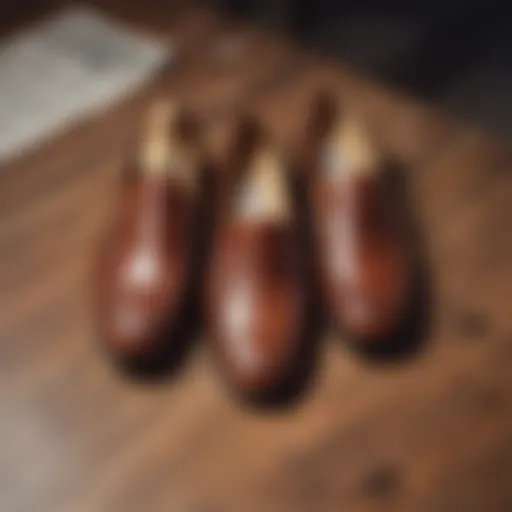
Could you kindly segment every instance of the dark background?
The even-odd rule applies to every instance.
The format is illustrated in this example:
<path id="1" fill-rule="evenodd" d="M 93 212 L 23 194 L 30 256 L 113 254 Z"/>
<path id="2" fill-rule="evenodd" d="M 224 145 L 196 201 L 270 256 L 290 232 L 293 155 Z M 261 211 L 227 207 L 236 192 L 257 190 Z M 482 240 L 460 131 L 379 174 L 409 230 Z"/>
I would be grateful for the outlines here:
<path id="1" fill-rule="evenodd" d="M 247 1 L 229 0 L 223 6 L 235 17 L 248 19 L 262 25 L 291 31 L 304 45 L 328 56 L 333 56 L 353 65 L 365 72 L 443 106 L 458 117 L 505 136 L 512 135 L 512 54 L 511 5 L 503 0 L 366 0 L 350 1 L 328 0 L 257 0 Z"/>
<path id="2" fill-rule="evenodd" d="M 496 134 L 508 137 L 512 134 L 512 19 L 512 5 L 504 0 L 157 0 L 144 0 L 148 7 L 166 14 L 186 4 L 216 5 L 235 18 L 248 20 L 261 26 L 289 31 L 304 45 L 324 55 L 338 58 L 375 77 L 411 92 L 437 104 L 464 121 L 468 121 Z M 15 2 L 4 2 L 0 9 L 0 31 L 15 25 L 19 20 L 34 16 L 64 2 L 64 0 L 19 0 Z M 102 1 L 104 5 L 115 1 Z"/>

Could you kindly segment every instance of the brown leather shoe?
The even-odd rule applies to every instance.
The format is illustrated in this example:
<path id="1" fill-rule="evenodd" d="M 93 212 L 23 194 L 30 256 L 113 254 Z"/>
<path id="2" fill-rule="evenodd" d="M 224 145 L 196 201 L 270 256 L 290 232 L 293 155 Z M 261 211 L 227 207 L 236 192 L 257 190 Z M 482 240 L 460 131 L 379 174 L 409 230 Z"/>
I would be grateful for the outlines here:
<path id="1" fill-rule="evenodd" d="M 412 262 L 403 226 L 381 185 L 380 178 L 382 164 L 359 119 L 349 114 L 338 119 L 324 98 L 317 106 L 307 139 L 302 144 L 303 163 L 311 167 L 309 188 L 319 276 L 329 311 L 338 326 L 347 331 L 362 349 L 374 350 L 381 345 L 391 343 L 408 315 L 413 288 Z"/>
<path id="2" fill-rule="evenodd" d="M 182 345 L 181 338 L 194 295 L 194 284 L 198 271 L 198 226 L 204 192 L 206 167 L 197 146 L 190 118 L 176 110 L 169 102 L 159 102 L 149 111 L 143 137 L 135 160 L 126 171 L 129 175 L 121 191 L 120 208 L 101 251 L 98 263 L 97 304 L 98 322 L 104 345 L 125 368 L 146 370 L 161 369 Z"/>
<path id="3" fill-rule="evenodd" d="M 206 304 L 211 342 L 224 375 L 237 392 L 250 399 L 265 400 L 292 390 L 308 325 L 307 273 L 305 269 L 305 253 L 295 211 L 295 205 L 284 164 L 270 143 L 253 138 L 253 144 L 247 144 L 247 138 L 239 132 L 239 142 L 232 154 L 236 155 L 227 170 L 240 171 L 237 176 L 229 175 L 224 185 L 220 214 L 214 234 L 213 253 L 206 296 Z"/>

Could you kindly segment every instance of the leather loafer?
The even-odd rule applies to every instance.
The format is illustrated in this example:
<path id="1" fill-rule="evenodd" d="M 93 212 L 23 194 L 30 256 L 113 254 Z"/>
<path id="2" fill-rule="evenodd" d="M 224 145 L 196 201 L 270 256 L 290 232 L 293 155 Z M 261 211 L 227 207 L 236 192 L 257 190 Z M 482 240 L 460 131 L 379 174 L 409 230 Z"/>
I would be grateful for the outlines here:
<path id="1" fill-rule="evenodd" d="M 308 288 L 305 264 L 305 250 L 297 219 L 295 202 L 285 163 L 272 145 L 258 136 L 259 129 L 252 123 L 253 140 L 248 143 L 247 126 L 238 130 L 219 201 L 219 214 L 213 238 L 213 254 L 206 293 L 206 307 L 210 341 L 223 375 L 236 392 L 249 399 L 271 399 L 292 389 L 308 327 Z"/>
<path id="2" fill-rule="evenodd" d="M 135 156 L 125 170 L 125 179 L 121 189 L 118 212 L 101 248 L 97 269 L 96 300 L 98 323 L 102 341 L 109 353 L 126 368 L 148 370 L 161 369 L 179 352 L 184 340 L 180 339 L 192 305 L 198 264 L 198 247 L 200 215 L 204 196 L 207 167 L 197 144 L 197 133 L 191 118 L 168 102 L 161 101 L 155 104 L 148 112 L 142 138 Z"/>
<path id="3" fill-rule="evenodd" d="M 333 105 L 328 106 L 328 99 L 324 98 L 316 106 L 307 134 L 307 139 L 302 142 L 302 165 L 308 165 L 309 194 L 316 251 L 318 276 L 328 309 L 338 327 L 348 332 L 359 348 L 370 351 L 391 343 L 407 318 L 413 290 L 413 266 L 405 232 L 396 210 L 384 191 L 381 180 L 382 162 L 374 148 L 360 119 L 353 115 L 337 116 Z"/>

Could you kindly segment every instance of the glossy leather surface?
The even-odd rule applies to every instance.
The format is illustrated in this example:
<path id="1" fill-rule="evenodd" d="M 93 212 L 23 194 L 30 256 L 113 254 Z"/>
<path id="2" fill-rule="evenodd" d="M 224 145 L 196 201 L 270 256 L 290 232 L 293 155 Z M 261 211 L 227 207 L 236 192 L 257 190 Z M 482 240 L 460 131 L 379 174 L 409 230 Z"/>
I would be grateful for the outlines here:
<path id="1" fill-rule="evenodd" d="M 325 183 L 318 178 L 312 187 L 312 197 L 314 216 L 314 226 L 321 281 L 330 312 L 337 324 L 361 342 L 370 343 L 385 339 L 397 328 L 405 313 L 410 292 L 410 268 L 405 245 L 400 233 L 399 224 L 393 220 L 392 207 L 386 203 L 373 176 L 342 179 L 337 183 Z"/>
<path id="2" fill-rule="evenodd" d="M 119 213 L 102 252 L 99 264 L 98 296 L 100 321 L 104 342 L 109 350 L 122 359 L 128 359 L 148 357 L 171 340 L 165 339 L 171 324 L 180 321 L 180 315 L 188 292 L 187 288 L 190 278 L 191 238 L 195 205 L 179 186 L 162 179 L 146 179 L 142 177 L 123 191 Z"/>
<path id="3" fill-rule="evenodd" d="M 335 111 L 335 106 L 326 98 L 322 98 L 313 108 L 313 113 L 299 152 L 303 156 L 300 165 L 308 180 L 313 234 L 316 250 L 317 272 L 330 315 L 341 330 L 348 332 L 362 348 L 374 346 L 384 342 L 388 343 L 407 316 L 412 290 L 413 270 L 404 225 L 383 186 L 381 163 L 364 130 L 353 130 L 353 125 L 344 124 Z"/>
<path id="4" fill-rule="evenodd" d="M 245 217 L 227 206 L 219 219 L 214 235 L 213 255 L 207 287 L 206 304 L 210 341 L 224 376 L 238 393 L 255 396 L 269 394 L 278 389 L 293 371 L 301 348 L 302 339 L 307 325 L 307 303 L 306 274 L 304 270 L 304 248 L 299 234 L 295 212 L 283 218 L 253 216 Z M 233 201 L 237 187 L 231 186 L 231 195 L 223 195 L 227 204 Z M 247 173 L 242 172 L 235 181 L 237 185 L 243 185 Z"/>
<path id="5" fill-rule="evenodd" d="M 211 333 L 217 354 L 229 381 L 237 388 L 244 392 L 258 392 L 267 390 L 279 384 L 290 370 L 294 363 L 293 359 L 297 354 L 303 327 L 305 299 L 297 253 L 298 249 L 291 227 L 261 224 L 250 226 L 227 226 L 219 241 L 212 272 L 209 306 Z"/>
<path id="6" fill-rule="evenodd" d="M 205 195 L 207 168 L 199 154 L 192 134 L 190 117 L 174 109 L 169 102 L 155 103 L 148 114 L 137 158 L 133 158 L 125 170 L 116 215 L 101 247 L 96 270 L 96 308 L 101 339 L 105 347 L 115 358 L 128 366 L 157 366 L 173 354 L 174 349 L 182 346 L 182 328 L 191 307 L 198 267 L 199 238 L 204 238 L 200 232 Z"/>

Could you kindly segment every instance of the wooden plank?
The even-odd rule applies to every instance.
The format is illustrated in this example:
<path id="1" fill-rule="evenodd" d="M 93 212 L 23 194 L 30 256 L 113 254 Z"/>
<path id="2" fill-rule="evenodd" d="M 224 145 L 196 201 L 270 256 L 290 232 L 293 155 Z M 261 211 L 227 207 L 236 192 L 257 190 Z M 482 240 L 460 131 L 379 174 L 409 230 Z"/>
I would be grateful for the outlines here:
<path id="1" fill-rule="evenodd" d="M 509 152 L 504 145 L 476 131 L 459 126 L 422 105 L 374 85 L 346 70 L 291 49 L 286 42 L 238 26 L 223 30 L 220 39 L 236 33 L 247 39 L 247 51 L 241 59 L 218 60 L 215 44 L 208 53 L 194 54 L 172 78 L 170 73 L 124 106 L 16 164 L 19 172 L 1 178 L 0 261 L 0 356 L 0 429 L 2 456 L 0 463 L 0 506 L 1 510 L 82 511 L 268 511 L 505 510 L 510 501 L 512 409 L 510 296 L 512 243 L 508 227 L 512 205 Z M 403 176 L 429 250 L 434 290 L 433 316 L 423 352 L 413 359 L 379 366 L 347 351 L 341 337 L 332 332 L 323 342 L 318 374 L 298 407 L 270 415 L 238 407 L 220 381 L 204 343 L 199 343 L 176 380 L 151 387 L 130 383 L 116 374 L 97 346 L 86 295 L 91 257 L 100 228 L 114 199 L 124 143 L 135 135 L 135 120 L 156 95 L 173 94 L 191 107 L 205 123 L 209 143 L 217 155 L 223 155 L 237 114 L 244 109 L 253 110 L 282 148 L 292 149 L 314 92 L 327 87 L 361 112 L 384 151 L 404 164 Z M 106 143 L 69 176 L 65 175 L 79 147 L 84 154 L 103 138 Z"/>

